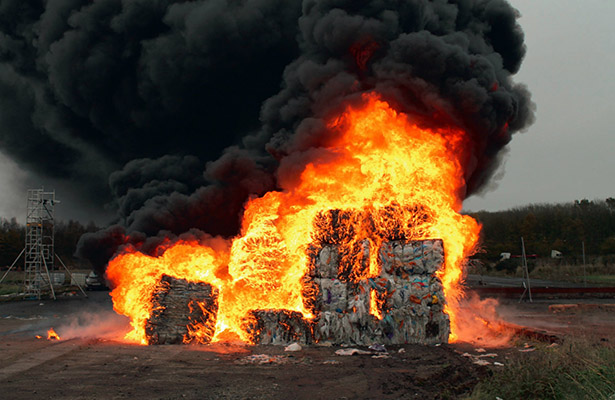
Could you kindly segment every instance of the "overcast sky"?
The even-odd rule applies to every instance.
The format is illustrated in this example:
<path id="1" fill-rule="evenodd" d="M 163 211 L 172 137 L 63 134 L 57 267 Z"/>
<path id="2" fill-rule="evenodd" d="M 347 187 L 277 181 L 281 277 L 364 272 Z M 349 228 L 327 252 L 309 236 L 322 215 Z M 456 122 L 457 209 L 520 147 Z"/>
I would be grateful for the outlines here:
<path id="1" fill-rule="evenodd" d="M 521 12 L 520 24 L 524 28 L 527 54 L 515 81 L 527 83 L 537 107 L 536 121 L 527 132 L 515 135 L 509 147 L 509 153 L 496 189 L 466 200 L 464 208 L 471 211 L 485 210 L 494 211 L 532 203 L 568 202 L 577 199 L 602 199 L 615 196 L 615 25 L 612 20 L 615 15 L 615 1 L 605 0 L 576 1 L 572 0 L 511 0 L 511 4 Z"/>
<path id="2" fill-rule="evenodd" d="M 464 204 L 464 209 L 472 211 L 485 210 L 495 211 L 533 203 L 566 202 L 581 198 L 598 199 L 615 196 L 615 141 L 613 137 L 615 121 L 615 78 L 615 24 L 611 21 L 615 15 L 615 0 L 593 0 L 581 2 L 574 0 L 512 0 L 511 2 L 521 13 L 520 23 L 524 30 L 528 50 L 524 63 L 514 80 L 527 84 L 537 106 L 536 121 L 527 132 L 515 135 L 495 189 L 469 199 Z M 67 199 L 61 189 L 65 184 L 29 177 L 4 155 L 0 153 L 0 216 L 24 219 L 26 188 L 44 186 L 48 189 L 55 188 L 59 198 L 66 201 L 56 208 L 59 217 L 72 217 L 87 221 L 91 218 L 89 211 L 75 212 L 81 207 L 75 199 Z"/>

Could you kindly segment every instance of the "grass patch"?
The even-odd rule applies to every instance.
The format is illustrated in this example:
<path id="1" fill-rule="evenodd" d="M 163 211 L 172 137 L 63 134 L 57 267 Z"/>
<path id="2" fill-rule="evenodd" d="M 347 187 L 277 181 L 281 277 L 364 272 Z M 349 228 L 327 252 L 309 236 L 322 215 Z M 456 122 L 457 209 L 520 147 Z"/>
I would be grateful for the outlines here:
<path id="1" fill-rule="evenodd" d="M 492 400 L 498 397 L 506 400 L 511 399 L 601 399 L 610 400 L 615 398 L 615 347 L 603 345 L 577 339 L 567 342 L 560 346 L 549 348 L 542 346 L 534 352 L 529 354 L 525 353 L 508 362 L 505 366 L 494 370 L 492 376 L 480 382 L 468 398 L 477 400 L 488 399 Z"/>
<path id="2" fill-rule="evenodd" d="M 614 285 L 615 287 L 615 275 L 591 275 L 586 277 L 588 283 L 594 283 L 605 284 Z"/>
<path id="3" fill-rule="evenodd" d="M 15 294 L 23 291 L 23 283 L 24 273 L 21 271 L 9 271 L 5 278 L 0 285 L 0 295 Z M 0 279 L 4 276 L 6 271 L 0 271 Z"/>
<path id="4" fill-rule="evenodd" d="M 537 261 L 530 271 L 530 278 L 570 282 L 575 283 L 583 283 L 585 273 L 588 284 L 603 286 L 615 286 L 615 264 L 611 263 L 599 263 L 587 264 L 584 270 L 583 265 L 555 264 L 550 260 L 541 259 Z M 470 274 L 474 274 L 505 277 L 515 277 L 520 278 L 524 277 L 524 271 L 520 265 L 521 261 L 517 259 L 511 261 L 513 268 L 503 269 L 499 269 L 492 265 L 476 263 L 469 266 L 468 271 Z"/>
<path id="5" fill-rule="evenodd" d="M 14 294 L 23 291 L 23 285 L 11 284 L 6 284 L 2 283 L 4 284 L 0 284 L 0 295 Z"/>

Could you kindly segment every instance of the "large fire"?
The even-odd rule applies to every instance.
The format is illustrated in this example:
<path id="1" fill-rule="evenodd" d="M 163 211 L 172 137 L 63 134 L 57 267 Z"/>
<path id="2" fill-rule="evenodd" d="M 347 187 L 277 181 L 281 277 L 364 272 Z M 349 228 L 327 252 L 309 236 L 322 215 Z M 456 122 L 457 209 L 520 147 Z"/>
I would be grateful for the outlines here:
<path id="1" fill-rule="evenodd" d="M 297 180 L 285 180 L 282 191 L 274 191 L 246 202 L 241 234 L 230 242 L 214 239 L 207 243 L 181 241 L 161 246 L 156 256 L 145 255 L 129 247 L 109 262 L 107 275 L 116 288 L 111 293 L 116 311 L 131 318 L 132 331 L 127 335 L 128 339 L 146 344 L 145 325 L 152 311 L 152 293 L 163 274 L 196 282 L 206 282 L 219 289 L 219 304 L 214 341 L 237 339 L 250 341 L 242 322 L 251 309 L 286 309 L 300 312 L 307 318 L 313 317 L 301 298 L 307 294 L 301 282 L 308 265 L 308 249 L 314 237 L 319 214 L 333 209 L 366 211 L 370 216 L 370 224 L 357 224 L 357 229 L 385 230 L 399 232 L 412 240 L 442 238 L 445 250 L 445 266 L 437 273 L 443 284 L 451 326 L 450 341 L 466 340 L 460 317 L 461 280 L 464 261 L 474 251 L 480 228 L 476 221 L 459 213 L 465 186 L 463 166 L 467 137 L 464 131 L 457 129 L 428 129 L 417 126 L 410 116 L 398 112 L 376 94 L 364 95 L 360 106 L 348 106 L 341 115 L 331 120 L 328 127 L 334 134 L 326 147 L 313 154 Z M 379 268 L 376 252 L 370 252 L 367 268 L 356 268 L 356 279 L 378 276 Z M 363 236 L 377 249 L 382 237 L 367 231 Z M 372 294 L 372 315 L 379 316 L 378 301 Z M 485 320 L 476 319 L 481 330 Z"/>

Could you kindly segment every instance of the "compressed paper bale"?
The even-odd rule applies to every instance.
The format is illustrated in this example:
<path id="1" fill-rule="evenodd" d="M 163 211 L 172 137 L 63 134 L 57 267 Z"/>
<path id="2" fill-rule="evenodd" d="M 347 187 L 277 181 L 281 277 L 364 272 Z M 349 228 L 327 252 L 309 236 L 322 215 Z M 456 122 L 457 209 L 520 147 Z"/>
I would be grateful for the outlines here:
<path id="1" fill-rule="evenodd" d="M 244 322 L 244 327 L 254 344 L 263 344 L 286 345 L 291 343 L 310 344 L 313 342 L 312 323 L 304 319 L 301 313 L 287 310 L 252 310 Z"/>
<path id="2" fill-rule="evenodd" d="M 192 283 L 185 280 L 163 275 L 152 295 L 152 312 L 146 323 L 145 332 L 149 344 L 171 344 L 196 342 L 201 343 L 209 343 L 214 334 L 218 308 L 218 289 L 206 283 Z"/>

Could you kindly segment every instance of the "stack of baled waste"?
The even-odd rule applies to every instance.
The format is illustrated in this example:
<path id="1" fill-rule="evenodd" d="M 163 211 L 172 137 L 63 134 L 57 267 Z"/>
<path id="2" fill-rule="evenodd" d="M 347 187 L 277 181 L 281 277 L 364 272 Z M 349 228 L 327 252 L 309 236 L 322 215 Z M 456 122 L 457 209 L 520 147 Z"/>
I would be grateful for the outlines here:
<path id="1" fill-rule="evenodd" d="M 283 345 L 296 342 L 303 344 L 324 343 L 356 345 L 417 343 L 422 344 L 447 343 L 450 329 L 448 315 L 443 312 L 444 298 L 442 283 L 435 273 L 445 265 L 443 243 L 441 239 L 409 240 L 422 227 L 413 225 L 408 232 L 396 218 L 388 221 L 373 213 L 331 210 L 318 215 L 314 224 L 313 242 L 308 251 L 309 264 L 302 280 L 304 306 L 314 317 L 306 320 L 300 312 L 281 309 L 254 309 L 244 318 L 244 328 L 253 343 Z M 152 313 L 146 324 L 146 334 L 149 344 L 192 343 L 208 343 L 214 335 L 218 309 L 218 289 L 206 283 L 192 283 L 185 280 L 163 275 L 152 295 Z M 376 254 L 378 273 L 370 272 L 370 257 Z M 414 208 L 409 212 L 421 212 L 423 208 Z"/>
<path id="2" fill-rule="evenodd" d="M 163 274 L 152 294 L 152 312 L 146 323 L 145 331 L 149 345 L 151 344 L 209 343 L 214 335 L 218 308 L 218 289 L 206 283 L 195 283 Z"/>
<path id="3" fill-rule="evenodd" d="M 417 343 L 424 344 L 447 343 L 450 329 L 448 315 L 443 312 L 444 298 L 442 283 L 435 273 L 444 265 L 443 241 L 439 239 L 417 240 L 382 240 L 378 249 L 369 248 L 372 241 L 360 238 L 360 234 L 353 226 L 353 217 L 338 211 L 326 220 L 325 234 L 315 234 L 315 241 L 309 251 L 310 264 L 303 280 L 305 306 L 314 316 L 313 320 L 303 320 L 300 314 L 281 310 L 255 310 L 247 321 L 254 343 L 271 344 L 326 342 L 341 344 L 369 345 L 374 343 L 391 344 Z M 377 251 L 380 274 L 376 277 L 365 279 L 360 276 L 368 276 L 370 251 Z M 370 314 L 370 304 L 374 296 L 377 310 Z"/>
<path id="4" fill-rule="evenodd" d="M 298 343 L 308 345 L 313 343 L 312 323 L 308 320 L 304 319 L 302 314 L 298 312 L 286 310 L 252 310 L 244 322 L 246 331 L 254 344 L 264 344 L 283 345 L 293 343 Z"/>

